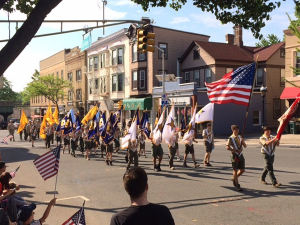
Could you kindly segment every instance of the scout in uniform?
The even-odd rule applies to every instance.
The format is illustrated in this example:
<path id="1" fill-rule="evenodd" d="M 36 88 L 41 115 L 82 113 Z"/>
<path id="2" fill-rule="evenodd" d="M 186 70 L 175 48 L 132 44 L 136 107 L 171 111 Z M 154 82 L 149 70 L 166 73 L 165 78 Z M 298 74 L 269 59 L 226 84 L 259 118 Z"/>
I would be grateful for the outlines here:
<path id="1" fill-rule="evenodd" d="M 260 142 L 262 146 L 261 148 L 262 158 L 263 158 L 265 162 L 265 166 L 260 180 L 262 184 L 268 184 L 265 180 L 267 174 L 269 174 L 273 186 L 277 188 L 277 187 L 281 186 L 281 183 L 278 183 L 275 177 L 274 172 L 273 165 L 275 156 L 274 155 L 275 150 L 276 146 L 279 146 L 279 140 L 275 137 L 271 135 L 271 129 L 267 126 L 266 125 L 263 129 L 264 133 L 260 138 Z"/>
<path id="2" fill-rule="evenodd" d="M 89 134 L 88 131 L 89 129 L 87 125 L 85 128 L 84 134 L 83 132 L 82 136 L 84 141 L 85 150 L 86 150 L 85 156 L 86 160 L 90 160 L 89 155 L 91 148 L 91 142 L 88 138 Z"/>
<path id="3" fill-rule="evenodd" d="M 203 161 L 205 166 L 211 166 L 210 162 L 210 157 L 212 150 L 214 146 L 214 136 L 211 127 L 211 123 L 207 123 L 207 128 L 203 130 L 202 136 L 203 136 L 205 151 L 206 149 L 206 155 L 205 153 L 204 161 Z"/>
<path id="4" fill-rule="evenodd" d="M 134 160 L 134 166 L 137 167 L 138 167 L 138 156 L 137 151 L 138 143 L 137 138 L 135 142 L 134 140 L 133 143 L 130 139 L 128 142 L 128 150 L 129 148 L 128 152 L 129 158 L 128 163 L 126 167 L 126 170 L 129 170 L 130 166 Z"/>
<path id="5" fill-rule="evenodd" d="M 237 125 L 233 125 L 232 124 L 231 129 L 233 133 L 229 138 L 227 144 L 227 150 L 231 151 L 231 159 L 233 171 L 233 177 L 231 177 L 232 182 L 233 180 L 233 185 L 235 186 L 238 191 L 243 191 L 242 190 L 238 181 L 238 177 L 242 175 L 245 171 L 245 160 L 242 151 L 243 151 L 243 147 L 246 148 L 246 144 L 242 137 L 241 138 L 239 134 L 238 136 L 239 131 L 239 127 Z"/>
<path id="6" fill-rule="evenodd" d="M 140 143 L 139 146 L 140 147 L 138 155 L 140 157 L 141 152 L 146 159 L 145 144 L 146 136 L 143 130 L 142 129 L 138 137 L 139 143 Z"/>
<path id="7" fill-rule="evenodd" d="M 186 161 L 187 159 L 188 154 L 190 153 L 192 155 L 192 159 L 194 163 L 194 168 L 196 168 L 200 166 L 197 163 L 195 159 L 195 155 L 193 142 L 197 143 L 199 143 L 195 140 L 194 135 L 190 135 L 192 136 L 187 140 L 189 142 L 185 144 L 185 150 L 183 166 L 187 167 Z M 194 132 L 194 130 L 191 124 L 189 124 L 187 132 L 189 133 L 190 132 Z"/>
<path id="8" fill-rule="evenodd" d="M 170 139 L 170 143 L 168 147 L 169 147 L 169 167 L 171 170 L 175 170 L 175 168 L 173 164 L 174 159 L 176 152 L 176 151 L 178 148 L 178 133 L 176 132 Z"/>

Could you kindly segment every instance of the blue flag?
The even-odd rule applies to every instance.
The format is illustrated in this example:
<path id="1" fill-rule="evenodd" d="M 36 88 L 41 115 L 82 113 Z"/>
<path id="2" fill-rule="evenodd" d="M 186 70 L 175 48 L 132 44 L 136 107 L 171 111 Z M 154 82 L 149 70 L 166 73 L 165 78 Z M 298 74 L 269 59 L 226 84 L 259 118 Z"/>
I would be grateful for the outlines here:
<path id="1" fill-rule="evenodd" d="M 56 128 L 56 131 L 60 131 L 61 129 L 61 121 Z"/>
<path id="2" fill-rule="evenodd" d="M 111 143 L 114 139 L 114 134 L 118 126 L 118 122 L 120 122 L 121 109 L 120 109 L 115 112 L 116 113 L 111 113 L 108 120 L 106 121 L 105 126 L 104 125 L 100 138 L 101 136 L 101 139 L 106 145 Z"/>
<path id="3" fill-rule="evenodd" d="M 78 115 L 77 117 L 76 115 L 76 129 L 75 133 L 79 131 L 81 128 L 81 122 Z"/>
<path id="4" fill-rule="evenodd" d="M 140 125 L 141 123 L 141 128 L 149 139 L 151 131 L 148 129 L 149 120 L 148 117 L 148 113 L 145 111 L 144 113 L 143 111 L 143 115 L 141 121 Z"/>
<path id="5" fill-rule="evenodd" d="M 73 108 L 69 111 L 69 112 L 67 116 L 68 116 L 69 119 L 72 123 L 73 124 L 77 123 L 76 122 L 76 117 L 74 113 Z"/>

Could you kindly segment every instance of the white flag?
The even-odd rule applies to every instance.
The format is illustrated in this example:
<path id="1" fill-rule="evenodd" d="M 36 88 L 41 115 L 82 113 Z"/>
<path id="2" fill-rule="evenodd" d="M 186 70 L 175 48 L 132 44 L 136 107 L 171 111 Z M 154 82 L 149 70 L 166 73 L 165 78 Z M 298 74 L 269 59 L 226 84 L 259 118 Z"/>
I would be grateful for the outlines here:
<path id="1" fill-rule="evenodd" d="M 153 131 L 153 138 L 152 142 L 156 145 L 158 146 L 161 143 L 162 139 L 161 137 L 162 133 L 161 133 L 162 131 L 164 119 L 165 108 L 164 108 L 162 113 L 160 117 L 158 122 Z"/>
<path id="2" fill-rule="evenodd" d="M 194 137 L 195 121 L 196 117 L 197 103 L 196 103 L 193 113 L 193 115 L 189 123 L 189 126 L 187 127 L 188 131 L 186 132 L 185 133 L 182 140 L 183 143 L 188 144 Z"/>
<path id="3" fill-rule="evenodd" d="M 170 143 L 170 139 L 174 137 L 175 131 L 175 119 L 174 121 L 175 114 L 174 103 L 173 103 L 170 111 L 166 122 L 162 133 L 162 140 L 166 143 L 172 146 L 174 141 L 172 141 Z"/>
<path id="4" fill-rule="evenodd" d="M 132 123 L 127 133 L 122 139 L 122 143 L 121 148 L 124 149 L 128 148 L 128 141 L 131 140 L 131 142 L 136 141 L 136 136 L 137 132 L 136 127 L 137 129 L 137 119 L 135 119 Z"/>
<path id="5" fill-rule="evenodd" d="M 189 124 L 191 124 L 193 129 L 195 129 L 195 122 L 197 107 L 197 102 L 194 108 L 193 115 L 191 119 Z"/>
<path id="6" fill-rule="evenodd" d="M 199 123 L 208 122 L 208 121 L 213 122 L 214 110 L 214 103 L 209 103 L 205 106 L 196 114 L 195 119 L 195 123 Z"/>

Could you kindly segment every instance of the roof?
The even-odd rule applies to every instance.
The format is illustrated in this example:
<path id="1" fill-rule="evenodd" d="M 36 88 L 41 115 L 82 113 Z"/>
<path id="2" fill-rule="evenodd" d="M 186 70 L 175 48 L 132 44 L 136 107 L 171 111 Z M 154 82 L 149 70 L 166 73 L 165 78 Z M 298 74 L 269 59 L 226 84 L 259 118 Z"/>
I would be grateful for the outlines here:
<path id="1" fill-rule="evenodd" d="M 240 46 L 225 43 L 213 42 L 193 41 L 182 56 L 179 62 L 183 62 L 189 53 L 193 48 L 196 45 L 200 47 L 216 60 L 230 61 L 243 62 L 252 62 L 256 60 L 257 55 L 259 55 L 258 61 L 266 61 L 280 48 L 286 43 L 283 42 L 265 47 L 254 47 L 248 46 L 238 47 Z"/>

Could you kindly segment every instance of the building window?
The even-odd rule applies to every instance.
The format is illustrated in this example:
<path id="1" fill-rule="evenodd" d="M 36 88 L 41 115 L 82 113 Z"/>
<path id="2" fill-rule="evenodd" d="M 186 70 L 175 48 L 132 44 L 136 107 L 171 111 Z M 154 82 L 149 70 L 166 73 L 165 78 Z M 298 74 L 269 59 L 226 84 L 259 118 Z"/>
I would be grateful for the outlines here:
<path id="1" fill-rule="evenodd" d="M 67 77 L 69 81 L 72 81 L 72 72 L 71 72 L 67 74 Z"/>
<path id="2" fill-rule="evenodd" d="M 57 70 L 56 75 L 57 79 L 59 76 L 59 72 Z"/>
<path id="3" fill-rule="evenodd" d="M 76 81 L 81 81 L 81 70 L 77 70 L 76 73 Z"/>
<path id="4" fill-rule="evenodd" d="M 117 65 L 117 50 L 115 49 L 116 50 L 112 50 L 112 65 Z"/>
<path id="5" fill-rule="evenodd" d="M 82 90 L 81 89 L 77 89 L 76 92 L 76 100 L 78 101 L 82 101 Z"/>
<path id="6" fill-rule="evenodd" d="M 140 73 L 140 83 L 139 81 L 140 86 L 139 84 L 140 89 L 145 89 L 145 78 L 146 80 L 145 74 L 145 70 L 141 70 Z"/>
<path id="7" fill-rule="evenodd" d="M 95 79 L 95 90 L 98 90 L 99 86 L 99 79 Z"/>
<path id="8" fill-rule="evenodd" d="M 168 57 L 168 45 L 165 43 L 159 43 L 159 48 L 164 50 L 164 59 L 167 59 Z M 158 53 L 158 58 L 161 59 L 162 57 L 162 51 L 159 50 Z"/>
<path id="9" fill-rule="evenodd" d="M 206 83 L 211 83 L 212 81 L 211 69 L 210 68 L 206 68 L 205 71 L 205 78 L 204 78 Z"/>
<path id="10" fill-rule="evenodd" d="M 200 86 L 200 75 L 199 70 L 195 70 L 194 73 L 194 82 L 196 82 L 196 87 L 199 88 Z"/>
<path id="11" fill-rule="evenodd" d="M 261 115 L 260 111 L 253 111 L 253 125 L 260 125 L 261 123 L 261 118 L 260 113 Z"/>
<path id="12" fill-rule="evenodd" d="M 124 85 L 123 78 L 123 74 L 118 74 L 118 91 L 124 91 Z"/>
<path id="13" fill-rule="evenodd" d="M 256 84 L 256 86 L 260 86 L 263 85 L 263 81 L 264 69 L 262 68 L 258 69 L 257 69 Z"/>
<path id="14" fill-rule="evenodd" d="M 185 83 L 189 83 L 190 81 L 190 73 L 189 72 L 185 72 L 185 74 L 184 79 Z"/>
<path id="15" fill-rule="evenodd" d="M 133 71 L 132 74 L 132 89 L 137 89 L 137 71 Z"/>
<path id="16" fill-rule="evenodd" d="M 281 75 L 280 80 L 280 86 L 285 86 L 285 79 L 284 81 L 285 77 L 285 69 L 280 69 L 280 77 Z"/>
<path id="17" fill-rule="evenodd" d="M 99 59 L 98 57 L 94 57 L 94 71 L 98 71 Z"/>
<path id="18" fill-rule="evenodd" d="M 100 68 L 104 68 L 105 66 L 105 57 L 106 59 L 105 54 L 104 52 L 102 55 L 101 53 L 101 61 Z"/>
<path id="19" fill-rule="evenodd" d="M 68 101 L 73 101 L 72 91 L 68 91 Z"/>
<path id="20" fill-rule="evenodd" d="M 162 85 L 162 81 L 159 81 L 158 86 L 161 87 Z M 163 74 L 161 69 L 160 71 L 159 69 L 159 73 L 157 74 L 162 75 Z M 167 74 L 167 71 L 165 69 L 164 74 Z M 163 78 L 162 77 L 162 79 L 163 79 Z"/>
<path id="21" fill-rule="evenodd" d="M 93 65 L 93 58 L 89 58 L 89 71 L 92 71 Z"/>
<path id="22" fill-rule="evenodd" d="M 106 93 L 106 77 L 101 77 L 100 80 L 100 92 L 102 93 Z"/>
<path id="23" fill-rule="evenodd" d="M 118 64 L 123 64 L 123 48 L 119 48 L 118 51 Z"/>
<path id="24" fill-rule="evenodd" d="M 63 76 L 63 70 L 61 70 L 61 79 L 65 78 Z"/>
<path id="25" fill-rule="evenodd" d="M 285 58 L 285 49 L 283 48 L 284 49 L 280 49 L 280 56 L 281 58 Z"/>
<path id="26" fill-rule="evenodd" d="M 296 71 L 295 76 L 296 76 L 300 75 L 300 71 L 299 73 L 300 67 L 300 52 L 296 52 L 295 57 L 295 68 L 299 71 Z"/>
<path id="27" fill-rule="evenodd" d="M 145 61 L 146 59 L 146 53 L 140 52 L 137 51 L 137 45 L 135 42 L 132 46 L 132 62 L 139 61 Z"/>
<path id="28" fill-rule="evenodd" d="M 273 118 L 276 119 L 280 118 L 281 116 L 281 100 L 279 99 L 273 99 Z"/>
<path id="29" fill-rule="evenodd" d="M 194 60 L 199 59 L 200 59 L 200 57 L 199 50 L 194 50 L 193 53 L 193 58 Z"/>
<path id="30" fill-rule="evenodd" d="M 92 94 L 92 79 L 90 79 L 89 82 L 89 94 Z"/>
<path id="31" fill-rule="evenodd" d="M 117 90 L 117 75 L 114 75 L 112 78 L 112 92 L 118 91 Z"/>

